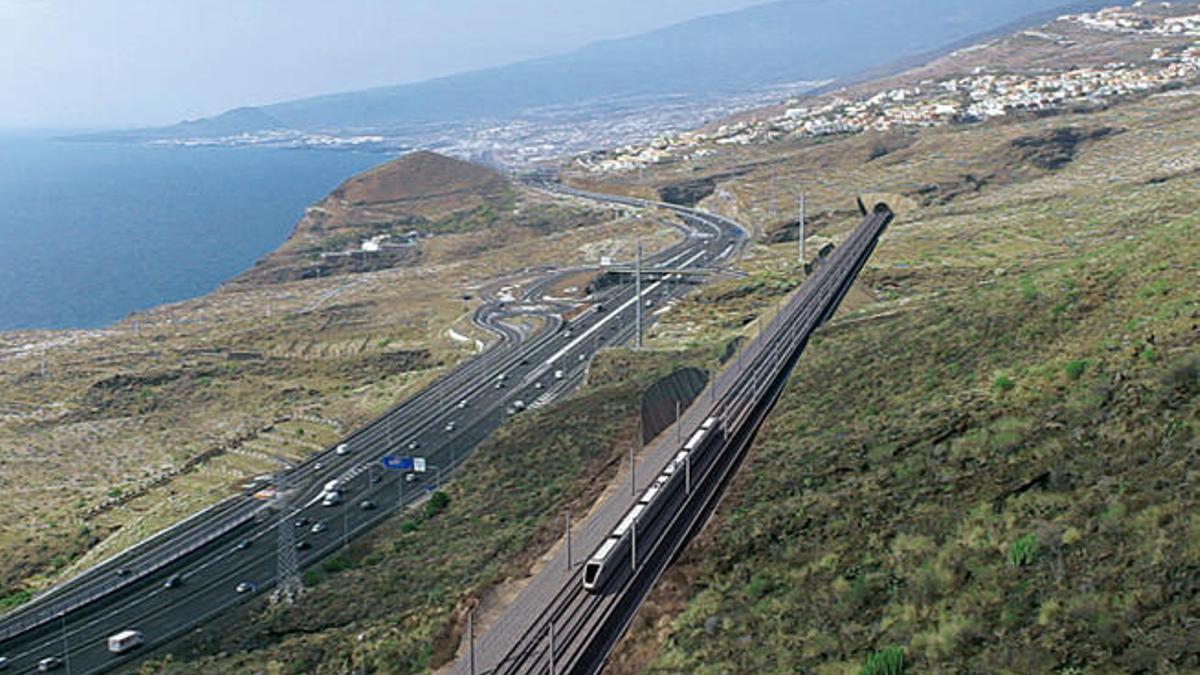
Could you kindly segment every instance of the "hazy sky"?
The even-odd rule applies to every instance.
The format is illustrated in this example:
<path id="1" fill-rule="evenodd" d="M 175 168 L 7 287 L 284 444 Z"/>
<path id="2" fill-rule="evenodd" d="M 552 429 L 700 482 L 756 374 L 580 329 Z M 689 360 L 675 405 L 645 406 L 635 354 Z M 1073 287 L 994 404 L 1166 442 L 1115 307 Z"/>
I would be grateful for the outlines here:
<path id="1" fill-rule="evenodd" d="M 168 123 L 217 113 L 232 107 L 410 81 L 565 51 L 594 40 L 633 34 L 697 16 L 760 4 L 761 0 L 0 0 L 0 127 L 79 127 Z"/>

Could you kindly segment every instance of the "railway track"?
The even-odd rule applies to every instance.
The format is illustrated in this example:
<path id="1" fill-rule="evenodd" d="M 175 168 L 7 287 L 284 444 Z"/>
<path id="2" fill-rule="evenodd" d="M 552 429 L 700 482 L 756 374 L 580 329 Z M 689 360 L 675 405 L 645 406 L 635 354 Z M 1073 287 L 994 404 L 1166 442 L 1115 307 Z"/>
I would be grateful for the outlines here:
<path id="1" fill-rule="evenodd" d="M 671 461 L 637 471 L 657 487 L 643 493 L 644 486 L 638 483 L 616 493 L 629 505 L 615 529 L 612 523 L 590 522 L 581 534 L 590 551 L 596 550 L 584 565 L 555 561 L 541 574 L 562 575 L 557 591 L 536 603 L 515 603 L 511 612 L 525 616 L 505 616 L 498 625 L 520 621 L 524 628 L 510 644 L 494 640 L 489 654 L 473 655 L 456 665 L 455 673 L 597 673 L 658 579 L 715 508 L 762 423 L 778 399 L 795 364 L 814 331 L 831 318 L 894 215 L 882 203 L 869 213 L 841 248 L 836 250 L 743 349 L 732 366 L 718 376 L 707 393 L 702 394 L 679 422 L 691 433 L 670 435 L 691 439 L 705 424 L 713 435 L 689 451 L 670 439 L 663 454 Z M 585 569 L 595 563 L 616 566 L 589 591 L 584 588 Z M 612 551 L 621 551 L 618 561 L 606 558 Z M 529 617 L 531 604 L 540 607 L 535 616 Z M 594 540 L 614 542 L 608 549 Z"/>

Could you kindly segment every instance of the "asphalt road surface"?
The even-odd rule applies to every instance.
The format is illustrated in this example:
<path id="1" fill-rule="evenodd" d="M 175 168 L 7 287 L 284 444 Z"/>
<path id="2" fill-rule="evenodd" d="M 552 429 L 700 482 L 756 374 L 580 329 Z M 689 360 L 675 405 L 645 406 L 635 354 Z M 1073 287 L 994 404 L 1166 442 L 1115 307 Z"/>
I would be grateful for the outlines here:
<path id="1" fill-rule="evenodd" d="M 475 313 L 475 321 L 499 337 L 487 350 L 341 441 L 349 450 L 339 455 L 334 446 L 283 473 L 274 480 L 289 487 L 286 510 L 243 494 L 222 502 L 44 594 L 0 620 L 0 655 L 8 658 L 8 672 L 35 672 L 38 661 L 49 656 L 63 659 L 62 669 L 75 674 L 102 672 L 136 660 L 230 608 L 249 601 L 276 585 L 279 528 L 292 528 L 294 540 L 308 546 L 296 553 L 302 568 L 316 563 L 397 511 L 399 506 L 417 503 L 449 477 L 468 452 L 512 414 L 516 400 L 533 407 L 549 403 L 579 382 L 592 355 L 600 348 L 629 342 L 634 334 L 636 306 L 641 303 L 647 323 L 655 311 L 692 287 L 671 278 L 645 280 L 640 298 L 634 298 L 634 284 L 616 285 L 595 294 L 584 311 L 567 324 L 560 317 L 564 304 L 540 298 L 543 290 L 570 270 L 549 270 L 516 301 L 486 303 Z M 720 267 L 738 254 L 745 233 L 729 220 L 677 206 L 657 205 L 676 212 L 685 240 L 644 260 L 644 268 Z M 147 645 L 120 656 L 107 652 L 106 638 L 126 628 L 143 632 Z M 428 470 L 422 474 L 384 470 L 378 460 L 392 453 L 426 457 Z M 587 194 L 544 183 L 540 187 L 581 197 L 644 207 L 657 206 L 644 201 Z M 528 335 L 509 319 L 530 314 L 547 316 L 547 329 Z M 337 479 L 343 484 L 343 502 L 323 507 L 319 498 L 326 482 Z"/>

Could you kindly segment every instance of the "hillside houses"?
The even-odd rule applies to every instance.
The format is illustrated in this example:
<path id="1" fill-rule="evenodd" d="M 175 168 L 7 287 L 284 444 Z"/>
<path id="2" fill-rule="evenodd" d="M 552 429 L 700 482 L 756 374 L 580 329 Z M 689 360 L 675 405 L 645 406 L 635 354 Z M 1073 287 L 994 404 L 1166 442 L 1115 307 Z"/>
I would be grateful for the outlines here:
<path id="1" fill-rule="evenodd" d="M 795 105 L 776 115 L 658 139 L 647 145 L 632 145 L 579 159 L 579 163 L 592 172 L 628 171 L 653 164 L 692 159 L 718 151 L 719 147 L 769 142 L 789 138 L 799 138 L 984 121 L 1016 113 L 1053 110 L 1075 105 L 1101 104 L 1120 97 L 1196 82 L 1200 77 L 1200 40 L 1188 46 L 1156 47 L 1145 65 L 1117 62 L 1091 67 L 1077 67 L 1059 71 L 1038 71 L 1027 73 L 995 72 L 979 66 L 968 75 L 920 82 L 919 86 L 898 87 L 855 99 L 835 94 L 808 106 Z M 1059 19 L 1075 21 L 1095 29 L 1154 32 L 1166 35 L 1200 35 L 1200 14 L 1140 15 L 1121 7 Z"/>

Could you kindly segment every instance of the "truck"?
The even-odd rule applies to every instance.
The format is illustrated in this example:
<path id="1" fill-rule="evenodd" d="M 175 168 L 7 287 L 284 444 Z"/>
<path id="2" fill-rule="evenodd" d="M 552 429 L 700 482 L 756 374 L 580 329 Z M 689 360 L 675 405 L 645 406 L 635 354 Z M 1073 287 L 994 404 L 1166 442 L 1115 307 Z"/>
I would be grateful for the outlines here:
<path id="1" fill-rule="evenodd" d="M 107 642 L 108 651 L 114 654 L 121 654 L 139 646 L 144 643 L 144 636 L 142 632 L 130 629 L 126 629 L 108 637 Z"/>

